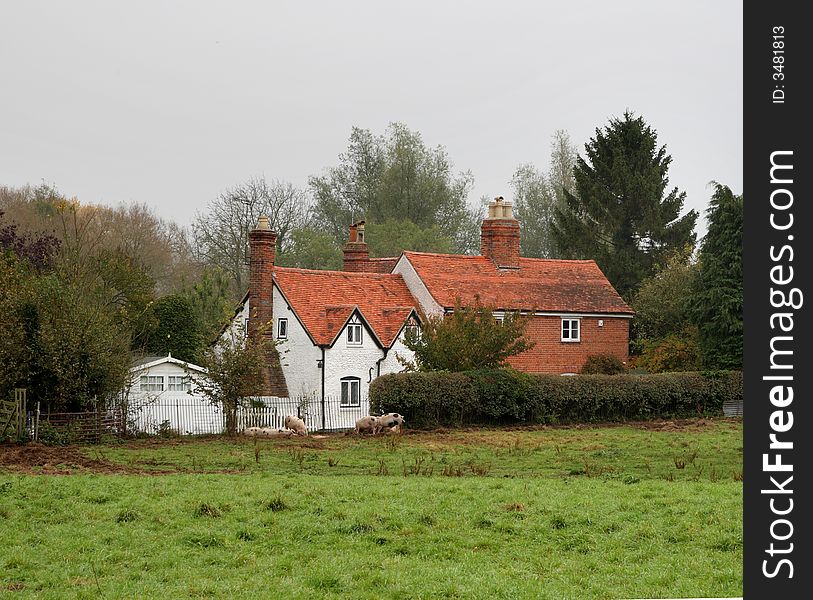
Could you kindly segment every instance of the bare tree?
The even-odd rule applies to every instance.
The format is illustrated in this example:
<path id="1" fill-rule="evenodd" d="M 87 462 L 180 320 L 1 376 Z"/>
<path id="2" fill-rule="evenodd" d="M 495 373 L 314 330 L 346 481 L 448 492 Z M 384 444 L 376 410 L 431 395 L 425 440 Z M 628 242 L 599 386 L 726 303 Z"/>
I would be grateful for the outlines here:
<path id="1" fill-rule="evenodd" d="M 261 177 L 251 179 L 226 191 L 208 205 L 205 213 L 198 213 L 193 221 L 192 231 L 195 247 L 201 259 L 213 266 L 219 267 L 230 276 L 236 295 L 243 294 L 247 285 L 247 269 L 248 233 L 256 224 L 260 215 L 269 216 L 272 229 L 277 232 L 280 251 L 284 251 L 290 241 L 291 232 L 306 221 L 309 205 L 306 193 L 287 182 L 276 180 L 269 182 Z"/>

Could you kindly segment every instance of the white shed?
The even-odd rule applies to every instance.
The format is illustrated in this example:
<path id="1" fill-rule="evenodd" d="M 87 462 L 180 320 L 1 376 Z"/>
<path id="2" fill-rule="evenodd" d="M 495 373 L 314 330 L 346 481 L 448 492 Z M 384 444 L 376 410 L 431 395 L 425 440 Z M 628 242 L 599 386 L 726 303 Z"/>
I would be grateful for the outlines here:
<path id="1" fill-rule="evenodd" d="M 153 434 L 168 430 L 180 434 L 222 433 L 224 429 L 224 419 L 220 407 L 212 405 L 206 397 L 193 394 L 195 379 L 206 378 L 206 371 L 203 367 L 179 360 L 169 354 L 165 357 L 155 356 L 146 356 L 136 360 L 130 370 L 131 384 L 123 393 L 127 414 L 128 430 L 133 433 L 143 432 Z"/>

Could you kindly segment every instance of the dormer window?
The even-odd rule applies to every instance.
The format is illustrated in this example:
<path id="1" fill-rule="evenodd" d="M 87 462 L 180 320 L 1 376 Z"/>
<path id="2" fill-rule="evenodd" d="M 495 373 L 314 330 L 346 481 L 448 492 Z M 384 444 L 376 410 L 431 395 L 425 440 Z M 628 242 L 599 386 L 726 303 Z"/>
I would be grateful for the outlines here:
<path id="1" fill-rule="evenodd" d="M 355 346 L 362 345 L 363 341 L 362 334 L 362 326 L 358 318 L 355 314 L 347 326 L 347 345 L 351 345 Z"/>
<path id="2" fill-rule="evenodd" d="M 410 321 L 406 326 L 405 331 L 406 335 L 411 337 L 411 338 L 415 339 L 419 338 L 420 334 L 420 330 L 418 325 L 415 321 Z"/>

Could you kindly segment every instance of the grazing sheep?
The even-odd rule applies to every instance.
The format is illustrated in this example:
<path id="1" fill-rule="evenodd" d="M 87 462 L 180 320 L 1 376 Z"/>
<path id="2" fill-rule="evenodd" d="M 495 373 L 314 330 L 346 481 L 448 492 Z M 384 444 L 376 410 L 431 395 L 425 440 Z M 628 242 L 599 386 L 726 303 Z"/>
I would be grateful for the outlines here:
<path id="1" fill-rule="evenodd" d="M 286 429 L 290 429 L 294 431 L 297 435 L 304 436 L 308 435 L 307 429 L 303 420 L 297 417 L 289 415 L 285 417 L 284 421 L 284 425 Z"/>
<path id="2" fill-rule="evenodd" d="M 377 418 L 376 425 L 376 429 L 375 433 L 378 433 L 387 430 L 391 432 L 401 432 L 401 428 L 405 421 L 404 417 L 397 413 L 388 413 Z"/>
<path id="3" fill-rule="evenodd" d="M 370 433 L 375 434 L 377 426 L 377 417 L 373 416 L 366 416 L 357 420 L 355 424 L 355 433 L 359 434 L 364 433 Z"/>

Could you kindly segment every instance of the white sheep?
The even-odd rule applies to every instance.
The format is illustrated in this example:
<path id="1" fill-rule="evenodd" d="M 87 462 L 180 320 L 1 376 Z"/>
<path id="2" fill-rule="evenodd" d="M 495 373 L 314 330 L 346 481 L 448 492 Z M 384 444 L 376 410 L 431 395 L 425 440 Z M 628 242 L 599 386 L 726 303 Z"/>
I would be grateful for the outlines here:
<path id="1" fill-rule="evenodd" d="M 256 435 L 266 437 L 289 437 L 297 432 L 291 429 L 271 428 L 267 427 L 265 428 L 261 428 L 260 432 Z"/>
<path id="2" fill-rule="evenodd" d="M 401 428 L 405 421 L 404 417 L 397 413 L 388 413 L 377 418 L 375 430 L 375 433 L 379 433 L 385 430 L 401 433 Z"/>
<path id="3" fill-rule="evenodd" d="M 377 417 L 373 416 L 366 416 L 357 420 L 355 424 L 355 433 L 359 434 L 364 433 L 370 433 L 375 434 L 377 427 Z"/>
<path id="4" fill-rule="evenodd" d="M 307 436 L 308 432 L 306 427 L 304 421 L 298 417 L 290 415 L 285 417 L 284 422 L 284 428 L 293 430 L 297 435 L 303 436 Z"/>

